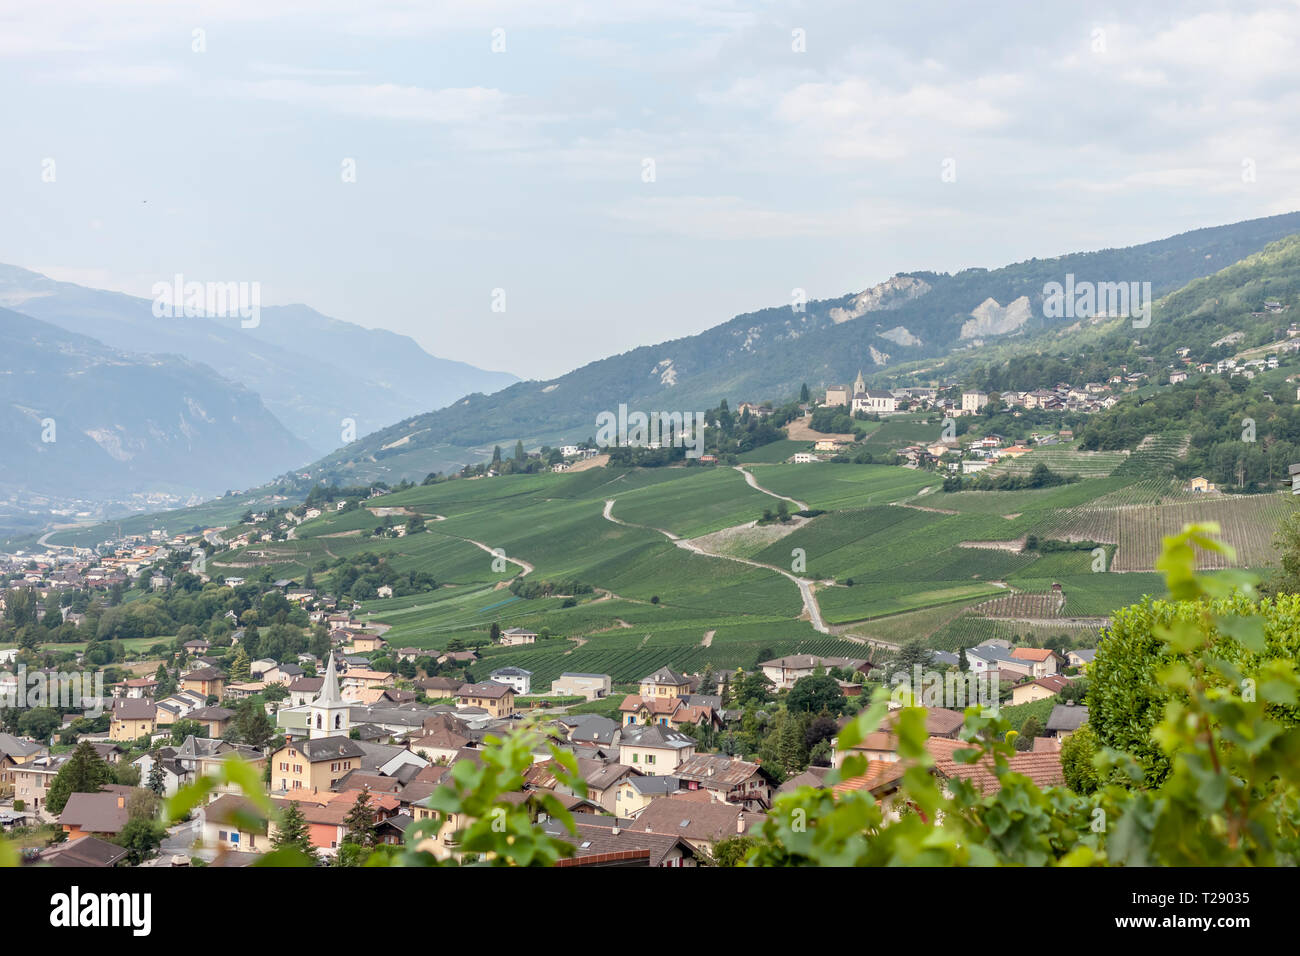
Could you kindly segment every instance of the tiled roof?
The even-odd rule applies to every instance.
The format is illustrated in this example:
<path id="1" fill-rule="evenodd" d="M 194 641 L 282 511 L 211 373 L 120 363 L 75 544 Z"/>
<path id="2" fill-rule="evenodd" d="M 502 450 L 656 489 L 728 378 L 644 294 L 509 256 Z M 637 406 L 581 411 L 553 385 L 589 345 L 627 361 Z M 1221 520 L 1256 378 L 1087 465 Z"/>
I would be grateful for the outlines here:
<path id="1" fill-rule="evenodd" d="M 1001 786 L 990 760 L 986 758 L 976 764 L 958 762 L 953 756 L 954 751 L 961 749 L 973 749 L 971 744 L 963 741 L 940 738 L 930 738 L 927 742 L 927 748 L 935 760 L 937 772 L 948 778 L 969 780 L 976 789 L 985 793 L 996 792 Z M 1064 784 L 1060 752 L 1021 752 L 1008 759 L 1009 770 L 1028 777 L 1039 787 L 1044 787 Z"/>
<path id="2" fill-rule="evenodd" d="M 739 835 L 762 821 L 762 815 L 741 810 L 732 805 L 715 801 L 689 800 L 669 796 L 653 800 L 642 809 L 635 819 L 634 826 L 638 830 L 668 834 L 677 834 L 687 839 L 714 842 Z"/>

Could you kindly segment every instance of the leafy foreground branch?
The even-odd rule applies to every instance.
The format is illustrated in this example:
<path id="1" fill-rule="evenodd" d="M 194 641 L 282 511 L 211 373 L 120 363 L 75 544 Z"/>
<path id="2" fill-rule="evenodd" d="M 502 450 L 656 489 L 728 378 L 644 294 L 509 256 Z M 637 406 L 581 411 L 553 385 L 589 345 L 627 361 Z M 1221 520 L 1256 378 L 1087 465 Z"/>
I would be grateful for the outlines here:
<path id="1" fill-rule="evenodd" d="M 1165 574 L 1171 599 L 1128 608 L 1124 626 L 1145 628 L 1134 671 L 1110 676 L 1134 686 L 1154 714 L 1139 738 L 1118 749 L 1105 743 L 1119 737 L 1089 727 L 1068 742 L 1062 757 L 1070 787 L 1041 788 L 1009 768 L 1017 737 L 1004 719 L 968 708 L 955 760 L 980 765 L 1000 783 L 986 793 L 967 780 L 936 775 L 921 707 L 904 707 L 892 727 L 904 773 L 892 792 L 869 788 L 875 768 L 861 755 L 848 756 L 820 788 L 804 787 L 778 800 L 757 835 L 724 840 L 713 849 L 716 865 L 776 866 L 991 865 L 1294 865 L 1300 845 L 1300 683 L 1293 646 L 1300 615 L 1289 616 L 1294 603 L 1258 601 L 1251 578 L 1241 573 L 1197 574 L 1197 549 L 1232 554 L 1209 523 L 1167 539 L 1158 567 Z M 417 811 L 401 845 L 375 845 L 370 809 L 358 801 L 334 866 L 552 865 L 574 854 L 574 846 L 536 824 L 543 814 L 575 833 L 573 818 L 552 791 L 524 793 L 524 775 L 539 748 L 550 750 L 558 782 L 577 795 L 587 792 L 574 757 L 535 725 L 527 724 L 503 738 L 489 737 L 480 762 L 458 761 L 444 784 Z M 182 820 L 222 784 L 234 784 L 249 797 L 242 811 L 250 828 L 271 821 L 272 850 L 256 866 L 308 866 L 317 863 L 296 807 L 268 797 L 253 770 L 232 761 L 218 778 L 201 779 L 165 802 L 164 821 Z M 882 724 L 890 691 L 885 688 L 839 735 L 837 751 L 846 752 Z M 1119 633 L 1113 637 L 1118 662 L 1132 645 Z M 0 842 L 0 864 L 17 862 Z"/>

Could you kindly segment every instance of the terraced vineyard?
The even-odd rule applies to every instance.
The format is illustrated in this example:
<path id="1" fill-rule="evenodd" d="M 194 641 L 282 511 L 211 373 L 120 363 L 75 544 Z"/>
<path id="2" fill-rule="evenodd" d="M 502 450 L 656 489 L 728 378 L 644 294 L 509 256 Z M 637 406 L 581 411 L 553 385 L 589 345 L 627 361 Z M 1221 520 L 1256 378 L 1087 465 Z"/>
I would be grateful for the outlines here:
<path id="1" fill-rule="evenodd" d="M 1150 570 L 1160 552 L 1162 537 L 1175 534 L 1187 523 L 1217 521 L 1221 528 L 1221 539 L 1236 548 L 1236 560 L 1231 562 L 1220 554 L 1200 554 L 1197 564 L 1204 569 L 1266 566 L 1275 560 L 1273 541 L 1278 528 L 1293 506 L 1288 495 L 1269 494 L 1243 497 L 1208 496 L 1203 500 L 1141 508 L 1127 508 L 1119 511 L 1119 546 L 1112 566 L 1115 571 Z"/>
<path id="2" fill-rule="evenodd" d="M 973 608 L 973 613 L 990 618 L 1031 619 L 1042 619 L 1059 617 L 1065 603 L 1064 594 L 1057 592 L 1038 593 L 1028 592 L 1016 592 L 982 603 Z"/>
<path id="3" fill-rule="evenodd" d="M 215 573 L 296 578 L 310 569 L 327 588 L 336 562 L 372 551 L 399 571 L 428 571 L 438 589 L 388 600 L 366 600 L 364 614 L 387 625 L 390 644 L 441 650 L 455 637 L 482 645 L 493 625 L 546 629 L 552 638 L 525 648 L 484 647 L 482 668 L 509 662 L 533 670 L 539 688 L 565 670 L 610 673 L 616 681 L 633 681 L 663 664 L 682 670 L 750 668 L 758 657 L 798 652 L 868 656 L 870 639 L 897 644 L 918 637 L 937 647 L 972 645 L 989 636 L 1041 639 L 1063 632 L 1086 642 L 1115 608 L 1163 591 L 1159 576 L 1149 572 L 1162 536 L 1191 520 L 1218 519 L 1248 565 L 1270 562 L 1272 533 L 1290 505 L 1285 495 L 1244 498 L 1185 496 L 1171 478 L 1185 436 L 1152 437 L 1130 456 L 1050 447 L 1033 451 L 1059 471 L 1090 475 L 1068 485 L 1023 491 L 942 493 L 936 473 L 880 465 L 760 464 L 749 468 L 760 486 L 826 512 L 792 527 L 767 526 L 740 535 L 733 530 L 777 503 L 731 468 L 591 469 L 583 472 L 447 482 L 385 495 L 381 506 L 425 515 L 428 529 L 403 538 L 371 537 L 381 519 L 368 509 L 326 515 L 298 526 L 294 539 L 228 553 L 211 563 Z M 523 599 L 504 587 L 527 566 L 527 581 L 577 581 L 591 587 L 575 597 Z M 1093 574 L 1091 551 L 1025 551 L 1029 534 L 1045 539 L 1093 540 L 1106 545 L 1110 571 Z M 823 620 L 840 634 L 820 634 L 809 624 L 798 587 L 776 567 L 817 582 L 814 593 Z M 696 554 L 655 529 L 725 547 L 725 555 Z M 880 427 L 907 434 L 922 426 L 905 420 Z M 475 542 L 522 562 L 502 564 Z M 786 446 L 765 450 L 780 458 Z"/>
<path id="4" fill-rule="evenodd" d="M 986 469 L 984 474 L 1026 474 L 1039 464 L 1045 465 L 1056 474 L 1077 476 L 1081 478 L 1109 477 L 1129 456 L 1128 451 L 1084 451 L 1065 446 L 1036 446 L 1028 453 L 1015 458 L 1004 459 Z"/>

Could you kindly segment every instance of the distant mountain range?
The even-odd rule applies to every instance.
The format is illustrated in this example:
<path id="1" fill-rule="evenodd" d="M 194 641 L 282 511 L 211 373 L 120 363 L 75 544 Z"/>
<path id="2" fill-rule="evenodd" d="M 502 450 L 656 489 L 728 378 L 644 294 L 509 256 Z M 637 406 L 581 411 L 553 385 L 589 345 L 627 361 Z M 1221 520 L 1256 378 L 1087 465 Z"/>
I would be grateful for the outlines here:
<path id="1" fill-rule="evenodd" d="M 640 348 L 590 364 L 553 380 L 520 382 L 491 395 L 473 394 L 446 408 L 422 414 L 374 432 L 330 454 L 307 470 L 324 481 L 410 480 L 486 458 L 495 443 L 508 447 L 520 439 L 528 446 L 585 439 L 594 435 L 596 414 L 623 404 L 645 411 L 701 411 L 727 400 L 788 399 L 805 383 L 815 389 L 852 380 L 859 369 L 880 381 L 896 366 L 917 370 L 918 361 L 970 352 L 1054 332 L 1075 320 L 1044 317 L 1043 285 L 1064 281 L 1068 273 L 1090 282 L 1149 282 L 1157 298 L 1262 250 L 1269 243 L 1300 231 L 1300 212 L 1229 225 L 1203 229 L 1132 247 L 1030 260 L 996 269 L 968 269 L 953 275 L 928 272 L 902 273 L 871 289 L 834 299 L 808 302 L 801 312 L 788 304 L 740 316 L 697 335 Z"/>
<path id="2" fill-rule="evenodd" d="M 151 492 L 211 496 L 264 479 L 267 474 L 309 461 L 312 451 L 269 412 L 256 393 L 221 377 L 208 367 L 177 356 L 148 356 L 112 349 L 97 341 L 7 309 L 0 309 L 0 438 L 0 492 L 98 500 Z"/>
<path id="3" fill-rule="evenodd" d="M 518 380 L 516 376 L 431 356 L 409 337 L 333 319 L 303 305 L 262 307 L 258 326 L 244 329 L 238 318 L 157 318 L 151 300 L 61 282 L 19 267 L 0 265 L 0 305 L 92 338 L 109 347 L 135 353 L 176 355 L 207 365 L 221 375 L 252 390 L 289 431 L 319 455 L 341 445 L 344 418 L 355 421 L 355 435 L 363 435 L 416 413 L 444 406 L 472 392 L 493 392 Z"/>

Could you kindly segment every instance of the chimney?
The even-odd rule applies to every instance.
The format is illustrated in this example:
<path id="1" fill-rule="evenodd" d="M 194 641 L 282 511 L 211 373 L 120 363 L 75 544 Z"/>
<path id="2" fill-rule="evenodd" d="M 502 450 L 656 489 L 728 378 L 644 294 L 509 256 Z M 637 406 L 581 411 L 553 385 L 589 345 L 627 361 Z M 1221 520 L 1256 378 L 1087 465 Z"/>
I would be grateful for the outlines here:
<path id="1" fill-rule="evenodd" d="M 621 829 L 616 825 L 611 828 L 611 835 L 616 836 L 620 835 Z"/>
<path id="2" fill-rule="evenodd" d="M 737 833 L 743 835 L 745 831 L 744 816 L 743 811 L 737 814 Z"/>
<path id="3" fill-rule="evenodd" d="M 118 794 L 116 802 L 118 808 L 125 808 L 126 801 L 125 796 Z"/>

